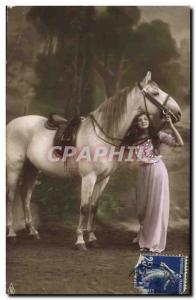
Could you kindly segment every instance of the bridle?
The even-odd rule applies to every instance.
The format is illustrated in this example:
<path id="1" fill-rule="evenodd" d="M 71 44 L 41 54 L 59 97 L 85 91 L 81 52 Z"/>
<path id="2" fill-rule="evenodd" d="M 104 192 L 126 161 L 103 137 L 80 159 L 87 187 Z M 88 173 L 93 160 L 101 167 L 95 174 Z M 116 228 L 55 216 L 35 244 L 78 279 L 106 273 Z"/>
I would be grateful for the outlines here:
<path id="1" fill-rule="evenodd" d="M 168 93 L 167 95 L 163 103 L 164 104 L 159 103 L 154 97 L 147 92 L 145 90 L 141 85 L 142 84 L 138 83 L 138 86 L 142 93 L 144 97 L 144 101 L 146 113 L 148 117 L 151 122 L 152 126 L 153 126 L 148 110 L 147 106 L 147 102 L 146 99 L 147 99 L 159 109 L 161 113 L 160 116 L 161 120 L 162 119 L 167 115 L 169 115 L 172 119 L 172 121 L 177 121 L 177 119 L 176 117 L 171 110 L 168 109 L 167 104 L 170 99 L 170 97 Z M 109 136 L 103 129 L 96 119 L 92 113 L 90 113 L 89 116 L 91 120 L 91 122 L 93 126 L 94 131 L 98 138 L 99 138 L 105 142 L 112 145 L 116 147 L 118 147 L 118 145 L 113 144 L 115 143 L 110 142 L 104 138 L 99 135 L 98 134 L 96 130 L 96 126 L 98 127 L 100 131 L 104 134 L 104 136 L 110 140 L 113 140 L 118 141 L 122 143 L 124 139 L 125 138 L 122 139 Z M 127 133 L 126 131 L 125 135 L 125 137 Z M 159 128 L 158 131 L 160 130 Z"/>
<path id="2" fill-rule="evenodd" d="M 168 115 L 170 116 L 173 122 L 174 122 L 178 120 L 174 114 L 167 106 L 167 104 L 170 99 L 170 95 L 168 94 L 167 94 L 165 99 L 162 105 L 160 102 L 159 102 L 150 94 L 142 87 L 140 83 L 138 83 L 138 86 L 144 97 L 144 101 L 146 112 L 146 113 L 150 120 L 149 113 L 147 108 L 147 104 L 146 99 L 147 99 L 159 109 L 161 114 L 160 115 L 160 119 L 162 119 Z"/>

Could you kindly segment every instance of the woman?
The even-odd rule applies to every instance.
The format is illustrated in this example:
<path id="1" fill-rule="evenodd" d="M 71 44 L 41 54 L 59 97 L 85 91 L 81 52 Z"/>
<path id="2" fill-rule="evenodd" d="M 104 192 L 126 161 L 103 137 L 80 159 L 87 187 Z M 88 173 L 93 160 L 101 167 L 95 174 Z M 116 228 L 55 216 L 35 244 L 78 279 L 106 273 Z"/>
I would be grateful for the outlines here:
<path id="1" fill-rule="evenodd" d="M 137 236 L 133 242 L 138 242 L 141 250 L 145 251 L 160 252 L 165 249 L 168 224 L 169 214 L 169 188 L 168 173 L 165 165 L 160 156 L 160 145 L 163 143 L 173 147 L 176 146 L 183 146 L 184 144 L 182 138 L 172 122 L 170 116 L 166 116 L 166 121 L 173 134 L 171 135 L 161 131 L 157 135 L 154 131 L 149 118 L 145 113 L 141 113 L 135 119 L 127 137 L 126 138 L 124 143 L 135 146 L 135 153 L 136 155 L 142 146 L 142 156 L 139 160 L 139 171 L 137 183 L 137 212 L 140 225 L 140 229 Z"/>

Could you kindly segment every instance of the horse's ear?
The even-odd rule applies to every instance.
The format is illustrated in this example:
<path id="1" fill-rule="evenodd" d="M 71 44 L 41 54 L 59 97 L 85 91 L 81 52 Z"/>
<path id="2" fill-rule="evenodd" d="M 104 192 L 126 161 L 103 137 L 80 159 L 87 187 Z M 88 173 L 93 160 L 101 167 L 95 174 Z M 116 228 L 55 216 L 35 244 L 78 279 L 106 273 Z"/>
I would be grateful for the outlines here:
<path id="1" fill-rule="evenodd" d="M 151 82 L 151 71 L 148 71 L 146 75 L 141 83 L 141 84 L 144 88 L 149 82 L 150 80 Z"/>

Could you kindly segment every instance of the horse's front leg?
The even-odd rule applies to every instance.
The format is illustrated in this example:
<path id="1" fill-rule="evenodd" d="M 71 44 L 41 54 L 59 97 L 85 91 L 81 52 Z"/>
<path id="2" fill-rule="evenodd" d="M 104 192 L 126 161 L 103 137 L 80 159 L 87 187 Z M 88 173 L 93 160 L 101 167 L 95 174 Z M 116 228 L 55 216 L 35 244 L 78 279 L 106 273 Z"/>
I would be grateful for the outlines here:
<path id="1" fill-rule="evenodd" d="M 89 213 L 88 223 L 87 227 L 88 235 L 88 245 L 91 247 L 96 247 L 98 246 L 97 239 L 94 232 L 95 230 L 95 218 L 97 211 L 98 206 L 98 202 L 99 198 L 107 184 L 109 180 L 109 176 L 96 183 L 93 192 L 91 199 Z"/>
<path id="2" fill-rule="evenodd" d="M 81 195 L 81 199 L 80 214 L 79 223 L 77 229 L 77 240 L 75 246 L 78 249 L 86 250 L 86 248 L 83 234 L 84 230 L 84 225 L 85 217 L 88 216 L 89 212 L 89 207 L 90 201 L 93 191 L 95 183 L 97 178 L 95 174 L 93 173 L 91 173 L 87 175 L 83 177 L 82 176 Z"/>

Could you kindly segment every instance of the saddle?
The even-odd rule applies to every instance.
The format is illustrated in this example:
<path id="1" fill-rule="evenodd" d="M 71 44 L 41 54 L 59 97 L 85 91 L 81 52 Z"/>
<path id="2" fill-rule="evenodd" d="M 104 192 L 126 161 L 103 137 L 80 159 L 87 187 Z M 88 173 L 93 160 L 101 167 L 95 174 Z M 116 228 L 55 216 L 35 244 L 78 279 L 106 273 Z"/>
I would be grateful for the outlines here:
<path id="1" fill-rule="evenodd" d="M 76 144 L 76 139 L 78 130 L 83 119 L 83 117 L 79 116 L 77 116 L 73 117 L 70 121 L 57 114 L 50 114 L 45 124 L 45 127 L 50 130 L 57 130 L 54 139 L 53 145 L 56 146 L 61 146 L 62 148 L 62 153 L 64 150 L 65 146 L 75 146 Z"/>

